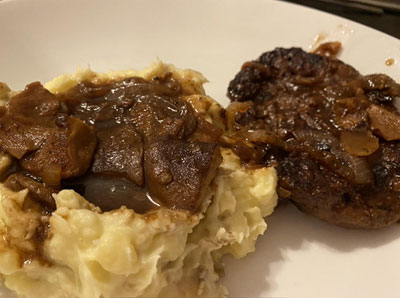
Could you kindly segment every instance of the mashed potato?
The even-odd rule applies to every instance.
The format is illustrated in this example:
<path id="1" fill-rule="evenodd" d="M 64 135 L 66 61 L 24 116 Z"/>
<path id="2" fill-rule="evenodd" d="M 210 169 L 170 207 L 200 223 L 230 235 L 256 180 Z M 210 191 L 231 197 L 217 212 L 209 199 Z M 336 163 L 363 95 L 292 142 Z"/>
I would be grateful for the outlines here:
<path id="1" fill-rule="evenodd" d="M 209 189 L 203 211 L 197 214 L 161 208 L 142 215 L 124 207 L 110 212 L 103 212 L 72 190 L 63 190 L 54 196 L 58 208 L 51 214 L 41 213 L 38 205 L 27 197 L 27 190 L 12 192 L 0 184 L 0 271 L 7 287 L 17 292 L 20 297 L 45 298 L 71 297 L 82 298 L 129 297 L 225 297 L 228 291 L 220 282 L 221 257 L 227 253 L 240 258 L 253 251 L 256 239 L 266 228 L 264 217 L 271 214 L 277 202 L 276 188 L 277 178 L 274 168 L 247 169 L 243 166 L 238 157 L 228 149 L 221 148 L 223 160 Z M 131 71 L 97 74 L 87 70 L 82 70 L 73 75 L 59 77 L 44 86 L 54 93 L 62 93 L 83 80 L 95 82 L 111 79 L 120 79 L 132 76 L 140 76 L 147 79 L 170 71 L 188 93 L 193 94 L 186 99 L 211 122 L 222 127 L 219 105 L 206 96 L 202 87 L 205 80 L 200 74 L 191 70 L 178 70 L 169 65 L 158 62 L 142 72 Z M 49 226 L 50 233 L 40 249 L 40 258 L 34 257 L 39 253 L 32 235 L 44 224 Z M 10 158 L 3 154 L 0 158 L 0 169 L 10 164 Z"/>

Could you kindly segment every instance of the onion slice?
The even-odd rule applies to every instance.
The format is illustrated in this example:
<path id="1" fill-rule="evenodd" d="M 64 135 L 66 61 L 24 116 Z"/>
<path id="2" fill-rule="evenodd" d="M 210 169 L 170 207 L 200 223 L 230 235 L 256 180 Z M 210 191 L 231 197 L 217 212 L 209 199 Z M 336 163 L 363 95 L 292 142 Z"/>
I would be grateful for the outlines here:
<path id="1" fill-rule="evenodd" d="M 227 124 L 229 130 L 232 131 L 234 127 L 236 121 L 235 120 L 236 115 L 238 112 L 242 113 L 246 112 L 249 108 L 250 107 L 250 103 L 248 102 L 233 102 L 226 108 L 226 112 Z"/>

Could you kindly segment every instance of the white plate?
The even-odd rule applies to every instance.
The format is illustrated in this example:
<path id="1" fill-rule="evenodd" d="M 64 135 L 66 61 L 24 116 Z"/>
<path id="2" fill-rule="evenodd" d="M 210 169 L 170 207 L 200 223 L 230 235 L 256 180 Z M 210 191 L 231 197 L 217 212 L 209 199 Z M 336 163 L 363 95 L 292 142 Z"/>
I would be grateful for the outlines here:
<path id="1" fill-rule="evenodd" d="M 267 0 L 238 1 L 228 0 L 201 0 L 135 1 L 105 0 L 97 1 L 47 0 L 25 1 L 0 1 L 0 81 L 8 82 L 13 89 L 20 89 L 32 81 L 39 80 L 44 82 L 59 74 L 75 71 L 77 67 L 90 65 L 95 71 L 107 71 L 113 69 L 141 68 L 158 58 L 181 67 L 189 67 L 203 72 L 211 82 L 205 86 L 209 94 L 224 104 L 228 102 L 225 96 L 227 85 L 239 69 L 242 63 L 278 46 L 300 46 L 307 49 L 318 34 L 329 39 L 341 40 L 345 46 L 341 58 L 364 73 L 387 73 L 398 81 L 400 77 L 400 62 L 388 67 L 384 62 L 390 57 L 400 61 L 400 41 L 379 32 L 341 18 L 298 6 Z M 397 281 L 400 264 L 400 225 L 377 231 L 346 230 L 323 223 L 301 213 L 291 206 L 280 206 L 268 221 L 269 228 L 264 236 L 259 239 L 256 252 L 239 261 L 227 259 L 226 281 L 232 297 L 259 297 L 314 298 L 361 297 L 370 298 L 399 296 L 400 285 Z"/>

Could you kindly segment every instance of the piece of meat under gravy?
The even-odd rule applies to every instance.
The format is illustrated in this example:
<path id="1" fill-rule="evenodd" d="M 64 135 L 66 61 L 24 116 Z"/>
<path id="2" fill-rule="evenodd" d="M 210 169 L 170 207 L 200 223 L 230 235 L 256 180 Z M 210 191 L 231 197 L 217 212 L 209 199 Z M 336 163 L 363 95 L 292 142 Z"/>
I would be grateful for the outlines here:
<path id="1" fill-rule="evenodd" d="M 359 228 L 380 228 L 391 224 L 400 220 L 400 116 L 394 104 L 395 98 L 400 96 L 400 86 L 387 76 L 382 74 L 363 76 L 352 67 L 335 58 L 305 52 L 298 48 L 278 48 L 260 56 L 257 60 L 245 63 L 242 68 L 229 85 L 228 94 L 232 102 L 226 113 L 230 116 L 232 136 L 244 142 L 252 144 L 253 153 L 249 154 L 248 146 L 237 146 L 237 152 L 254 163 L 272 165 L 276 166 L 279 178 L 279 197 L 288 199 L 305 212 L 331 223 L 346 227 Z"/>
<path id="2" fill-rule="evenodd" d="M 6 106 L 0 108 L 0 149 L 13 157 L 13 165 L 4 178 L 5 185 L 16 192 L 27 187 L 31 198 L 52 211 L 56 208 L 52 193 L 65 189 L 73 189 L 104 211 L 113 210 L 125 206 L 139 213 L 146 213 L 156 208 L 182 209 L 194 213 L 200 211 L 209 186 L 221 161 L 219 142 L 222 130 L 205 121 L 182 97 L 184 93 L 180 84 L 169 73 L 162 77 L 155 77 L 150 80 L 134 77 L 118 81 L 111 81 L 95 84 L 83 81 L 62 95 L 55 95 L 46 90 L 40 83 L 31 83 L 24 91 L 9 99 Z"/>

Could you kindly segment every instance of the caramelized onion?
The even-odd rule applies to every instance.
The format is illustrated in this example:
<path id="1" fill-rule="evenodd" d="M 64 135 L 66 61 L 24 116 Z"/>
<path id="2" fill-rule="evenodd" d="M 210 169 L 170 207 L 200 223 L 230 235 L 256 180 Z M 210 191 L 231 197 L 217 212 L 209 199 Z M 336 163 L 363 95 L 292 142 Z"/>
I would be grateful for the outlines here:
<path id="1" fill-rule="evenodd" d="M 299 75 L 294 78 L 293 83 L 300 85 L 312 85 L 317 83 L 321 81 L 323 77 L 319 76 L 308 77 L 300 76 Z"/>
<path id="2" fill-rule="evenodd" d="M 354 174 L 350 177 L 345 177 L 355 184 L 368 184 L 373 183 L 374 179 L 373 174 L 366 160 L 362 158 L 354 156 L 336 148 L 332 150 L 335 155 L 340 159 L 346 162 L 346 163 Z"/>
<path id="3" fill-rule="evenodd" d="M 235 119 L 236 115 L 238 112 L 243 113 L 247 111 L 250 106 L 250 104 L 246 102 L 232 102 L 226 109 L 226 115 L 228 128 L 231 132 L 234 127 L 235 123 Z"/>
<path id="4" fill-rule="evenodd" d="M 285 147 L 285 143 L 274 134 L 263 129 L 259 129 L 260 130 L 237 131 L 239 132 L 235 133 L 235 137 L 241 138 L 251 142 L 260 143 L 266 143 L 274 145 L 283 148 Z"/>
<path id="5" fill-rule="evenodd" d="M 307 142 L 314 145 L 318 143 L 327 143 L 331 144 L 337 142 L 337 139 L 332 135 L 330 133 L 316 130 L 308 129 L 298 129 L 293 132 L 293 133 L 297 140 L 304 142 Z"/>
<path id="6" fill-rule="evenodd" d="M 367 184 L 373 182 L 373 175 L 371 170 L 368 165 L 367 161 L 362 158 L 350 154 L 341 149 L 339 141 L 332 135 L 325 132 L 313 130 L 298 130 L 294 132 L 294 134 L 297 140 L 303 142 L 303 145 L 297 145 L 288 146 L 288 150 L 307 152 L 316 160 L 320 162 L 334 172 L 339 175 L 355 184 Z M 333 162 L 332 158 L 337 159 Z"/>
<path id="7" fill-rule="evenodd" d="M 260 73 L 264 74 L 265 77 L 267 77 L 271 76 L 271 69 L 263 64 L 257 62 L 249 61 L 251 62 L 247 62 L 242 65 L 242 70 L 246 69 L 247 68 L 252 68 L 257 69 Z"/>
<path id="8" fill-rule="evenodd" d="M 50 186 L 54 186 L 56 187 L 60 185 L 61 179 L 61 167 L 62 166 L 53 164 L 51 165 L 47 165 L 45 166 L 40 174 L 43 181 L 46 185 Z"/>
<path id="9" fill-rule="evenodd" d="M 363 105 L 364 104 L 360 99 L 360 97 L 351 97 L 349 98 L 344 98 L 336 100 L 333 105 L 334 119 L 336 125 L 343 129 L 347 130 L 351 130 L 357 127 L 363 126 L 368 122 L 368 118 L 367 114 L 364 110 Z"/>
<path id="10" fill-rule="evenodd" d="M 263 130 L 238 131 L 234 136 L 256 143 L 268 143 L 288 151 L 304 152 L 310 154 L 310 156 L 340 176 L 356 184 L 368 184 L 373 182 L 373 174 L 366 160 L 360 157 L 351 154 L 340 147 L 340 142 L 331 133 L 308 129 L 304 130 L 297 130 L 292 133 L 300 143 L 288 141 L 284 141 L 278 138 L 274 133 Z M 372 145 L 369 150 L 373 150 Z"/>
<path id="11" fill-rule="evenodd" d="M 358 156 L 366 156 L 370 155 L 376 151 L 379 147 L 379 142 L 378 138 L 372 135 L 371 132 L 367 131 L 360 132 L 356 131 L 342 131 L 340 135 L 340 143 L 343 149 L 347 152 L 353 155 Z"/>
<path id="12" fill-rule="evenodd" d="M 278 194 L 280 198 L 289 198 L 292 194 L 292 192 L 288 190 L 287 190 L 284 188 L 279 186 L 277 189 Z"/>

